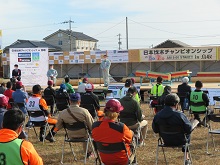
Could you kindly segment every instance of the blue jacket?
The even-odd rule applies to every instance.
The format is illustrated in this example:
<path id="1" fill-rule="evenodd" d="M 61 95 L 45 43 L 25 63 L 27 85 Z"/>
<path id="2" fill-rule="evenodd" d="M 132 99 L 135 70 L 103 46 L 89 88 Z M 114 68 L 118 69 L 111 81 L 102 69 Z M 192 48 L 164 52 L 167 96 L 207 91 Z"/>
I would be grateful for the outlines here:
<path id="1" fill-rule="evenodd" d="M 155 133 L 159 133 L 159 126 L 162 125 L 166 125 L 173 126 L 171 125 L 181 126 L 183 129 L 185 134 L 189 135 L 190 134 L 192 130 L 192 126 L 190 121 L 187 118 L 184 113 L 174 110 L 170 107 L 169 106 L 165 106 L 161 111 L 156 114 L 153 120 L 152 124 L 152 128 Z M 174 145 L 181 145 L 178 143 L 184 141 L 184 136 L 182 135 L 177 136 L 173 137 L 173 135 L 161 135 L 163 139 L 165 144 Z"/>

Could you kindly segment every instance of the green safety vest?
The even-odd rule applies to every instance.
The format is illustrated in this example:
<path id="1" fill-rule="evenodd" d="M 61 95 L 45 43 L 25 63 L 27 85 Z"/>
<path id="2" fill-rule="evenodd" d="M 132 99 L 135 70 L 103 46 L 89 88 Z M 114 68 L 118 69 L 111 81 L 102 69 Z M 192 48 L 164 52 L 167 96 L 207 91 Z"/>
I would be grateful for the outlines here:
<path id="1" fill-rule="evenodd" d="M 206 111 L 206 107 L 202 97 L 203 93 L 203 91 L 197 92 L 193 91 L 192 93 L 191 91 L 190 98 L 190 108 L 192 111 L 193 112 L 202 112 Z"/>
<path id="2" fill-rule="evenodd" d="M 151 94 L 154 96 L 161 96 L 163 94 L 164 90 L 164 88 L 162 84 L 155 84 L 151 89 Z"/>
<path id="3" fill-rule="evenodd" d="M 0 165 L 24 165 L 24 164 L 21 157 L 20 148 L 21 148 L 22 140 L 20 139 L 15 139 L 15 140 L 8 142 L 0 142 Z"/>

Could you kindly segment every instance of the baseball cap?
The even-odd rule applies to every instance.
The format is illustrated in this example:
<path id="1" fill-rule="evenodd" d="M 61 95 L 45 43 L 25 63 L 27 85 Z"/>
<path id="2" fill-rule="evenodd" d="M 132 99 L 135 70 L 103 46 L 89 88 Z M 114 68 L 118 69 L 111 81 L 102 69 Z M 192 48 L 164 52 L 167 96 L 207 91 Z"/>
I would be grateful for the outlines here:
<path id="1" fill-rule="evenodd" d="M 0 105 L 3 106 L 7 106 L 8 104 L 9 98 L 6 96 L 2 94 L 0 94 Z"/>
<path id="2" fill-rule="evenodd" d="M 93 91 L 94 89 L 94 85 L 90 83 L 86 84 L 85 90 L 88 91 Z"/>
<path id="3" fill-rule="evenodd" d="M 132 84 L 136 83 L 135 82 L 135 79 L 133 78 L 131 78 Z"/>
<path id="4" fill-rule="evenodd" d="M 78 101 L 81 100 L 81 97 L 79 93 L 74 93 L 70 94 L 70 100 L 74 101 Z"/>
<path id="5" fill-rule="evenodd" d="M 23 86 L 21 85 L 23 85 L 21 81 L 17 81 L 16 84 L 16 86 L 21 87 Z"/>
<path id="6" fill-rule="evenodd" d="M 88 82 L 88 78 L 83 78 L 83 83 L 84 83 Z"/>
<path id="7" fill-rule="evenodd" d="M 121 112 L 124 108 L 119 101 L 115 99 L 110 99 L 112 100 L 109 100 L 106 104 L 104 111 L 117 112 L 117 113 Z"/>
<path id="8" fill-rule="evenodd" d="M 49 85 L 53 85 L 53 81 L 51 80 L 49 80 L 47 84 Z"/>
<path id="9" fill-rule="evenodd" d="M 131 79 L 126 79 L 125 83 L 125 87 L 130 87 L 132 83 Z"/>
<path id="10" fill-rule="evenodd" d="M 38 83 L 37 85 L 34 85 L 32 89 L 32 90 L 33 93 L 37 93 L 42 90 L 44 89 L 42 88 L 41 87 Z"/>
<path id="11" fill-rule="evenodd" d="M 60 89 L 64 89 L 62 90 L 66 89 L 66 85 L 65 84 L 61 84 L 60 87 Z"/>

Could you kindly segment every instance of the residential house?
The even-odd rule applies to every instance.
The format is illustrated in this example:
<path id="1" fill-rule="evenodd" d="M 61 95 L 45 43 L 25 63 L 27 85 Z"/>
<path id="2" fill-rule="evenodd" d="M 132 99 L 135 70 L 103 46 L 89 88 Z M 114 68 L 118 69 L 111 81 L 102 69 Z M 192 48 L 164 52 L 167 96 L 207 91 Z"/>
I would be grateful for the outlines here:
<path id="1" fill-rule="evenodd" d="M 59 30 L 55 32 L 44 38 L 45 42 L 52 45 L 57 46 L 62 48 L 62 51 L 85 51 L 96 50 L 97 48 L 97 44 L 98 40 L 87 35 L 81 32 L 77 32 L 68 30 L 63 30 L 59 29 Z"/>

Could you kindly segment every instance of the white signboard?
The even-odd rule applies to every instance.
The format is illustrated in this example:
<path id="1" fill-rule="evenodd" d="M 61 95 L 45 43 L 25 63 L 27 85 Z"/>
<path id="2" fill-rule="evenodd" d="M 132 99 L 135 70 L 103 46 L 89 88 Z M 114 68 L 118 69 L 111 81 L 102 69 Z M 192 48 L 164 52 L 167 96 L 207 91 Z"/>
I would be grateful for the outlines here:
<path id="1" fill-rule="evenodd" d="M 208 60 L 210 61 L 217 60 L 217 55 L 216 57 L 217 52 L 217 48 L 215 47 L 190 47 L 188 48 L 172 48 L 150 49 L 140 50 L 140 58 L 141 62 L 147 62 L 152 61 L 150 62 L 159 61 L 201 61 Z"/>
<path id="2" fill-rule="evenodd" d="M 25 86 L 32 86 L 36 84 L 41 84 L 39 85 L 45 86 L 47 83 L 48 79 L 46 75 L 48 70 L 48 48 L 11 48 L 10 51 L 10 74 L 12 78 L 12 70 L 14 69 L 14 65 L 18 63 L 18 67 L 21 71 L 21 80 Z"/>
<path id="3" fill-rule="evenodd" d="M 128 50 L 107 50 L 107 55 L 109 56 L 108 59 L 113 63 L 121 63 L 128 62 Z"/>

